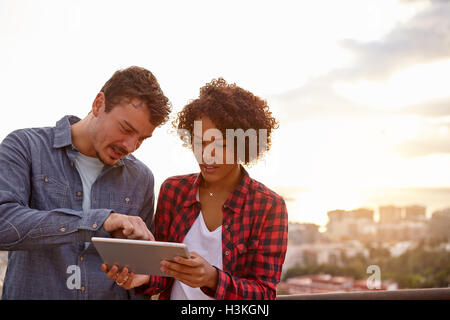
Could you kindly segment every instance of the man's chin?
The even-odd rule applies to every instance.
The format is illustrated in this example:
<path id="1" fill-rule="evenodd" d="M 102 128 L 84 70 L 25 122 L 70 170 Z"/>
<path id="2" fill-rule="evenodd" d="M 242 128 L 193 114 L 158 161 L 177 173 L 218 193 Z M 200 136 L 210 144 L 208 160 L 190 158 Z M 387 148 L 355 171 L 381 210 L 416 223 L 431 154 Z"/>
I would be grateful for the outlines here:
<path id="1" fill-rule="evenodd" d="M 114 159 L 108 155 L 104 156 L 97 152 L 97 157 L 102 163 L 106 165 L 111 166 L 115 165 L 120 159 Z"/>

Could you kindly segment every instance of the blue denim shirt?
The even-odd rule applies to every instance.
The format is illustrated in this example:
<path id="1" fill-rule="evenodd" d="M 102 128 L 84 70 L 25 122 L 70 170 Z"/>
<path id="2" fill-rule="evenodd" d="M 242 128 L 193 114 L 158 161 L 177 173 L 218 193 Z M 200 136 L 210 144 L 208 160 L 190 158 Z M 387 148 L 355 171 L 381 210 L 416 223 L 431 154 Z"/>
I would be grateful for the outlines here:
<path id="1" fill-rule="evenodd" d="M 102 261 L 95 248 L 92 244 L 86 247 L 84 242 L 89 242 L 92 236 L 111 237 L 101 226 L 112 211 L 130 215 L 139 215 L 150 228 L 154 210 L 154 180 L 152 172 L 141 162 L 130 155 L 120 160 L 113 166 L 105 166 L 103 170 L 93 185 L 91 192 L 91 210 L 83 211 L 82 207 L 83 191 L 81 179 L 74 163 L 74 158 L 78 151 L 72 144 L 70 125 L 80 120 L 73 116 L 65 116 L 52 127 L 17 130 L 8 135 L 0 145 L 0 250 L 9 250 L 8 263 L 2 295 L 2 299 L 137 299 L 133 291 L 127 291 L 117 285 L 100 270 Z"/>

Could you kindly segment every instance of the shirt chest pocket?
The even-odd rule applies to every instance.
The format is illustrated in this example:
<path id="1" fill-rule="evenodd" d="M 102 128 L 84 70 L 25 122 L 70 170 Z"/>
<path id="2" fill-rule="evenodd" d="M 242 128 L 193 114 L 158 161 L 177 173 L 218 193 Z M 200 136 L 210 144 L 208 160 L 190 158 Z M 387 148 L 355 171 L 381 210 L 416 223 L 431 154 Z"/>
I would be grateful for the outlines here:
<path id="1" fill-rule="evenodd" d="M 118 213 L 132 215 L 139 215 L 139 209 L 140 207 L 138 201 L 138 197 L 128 193 L 118 192 L 111 192 L 110 195 L 110 209 L 111 209 Z"/>
<path id="2" fill-rule="evenodd" d="M 258 252 L 259 239 L 249 240 L 250 241 L 242 242 L 238 243 L 235 247 L 235 270 L 240 273 L 243 272 L 245 273 L 249 271 L 251 267 L 256 261 L 256 257 Z"/>
<path id="3" fill-rule="evenodd" d="M 30 198 L 30 207 L 40 210 L 52 210 L 58 208 L 68 208 L 70 204 L 69 193 L 70 188 L 64 183 L 49 175 L 41 175 L 43 174 L 33 176 L 32 181 L 31 193 Z"/>

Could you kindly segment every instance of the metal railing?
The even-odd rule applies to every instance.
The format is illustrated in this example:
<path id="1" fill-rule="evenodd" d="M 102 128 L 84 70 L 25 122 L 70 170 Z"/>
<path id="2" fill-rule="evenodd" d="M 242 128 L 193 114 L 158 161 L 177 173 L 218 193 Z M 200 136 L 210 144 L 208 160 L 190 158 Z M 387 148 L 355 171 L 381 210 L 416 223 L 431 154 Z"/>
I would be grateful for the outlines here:
<path id="1" fill-rule="evenodd" d="M 321 293 L 313 294 L 304 294 L 282 295 L 277 296 L 277 300 L 450 300 L 450 287 L 448 288 L 413 289 L 404 289 L 388 291 L 368 291 L 346 292 Z"/>

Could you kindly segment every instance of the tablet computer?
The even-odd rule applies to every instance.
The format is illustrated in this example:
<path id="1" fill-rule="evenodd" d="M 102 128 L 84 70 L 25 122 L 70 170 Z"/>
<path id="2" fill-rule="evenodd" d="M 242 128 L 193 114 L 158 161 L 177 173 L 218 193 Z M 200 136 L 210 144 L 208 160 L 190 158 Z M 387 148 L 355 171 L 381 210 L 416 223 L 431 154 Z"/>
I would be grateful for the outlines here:
<path id="1" fill-rule="evenodd" d="M 141 274 L 163 276 L 169 276 L 160 271 L 160 260 L 173 260 L 175 256 L 189 257 L 189 253 L 186 244 L 169 242 L 136 240 L 111 238 L 92 237 L 91 239 L 96 249 L 105 263 L 110 267 L 114 264 L 118 265 L 120 270 L 126 266 L 136 274 Z"/>

